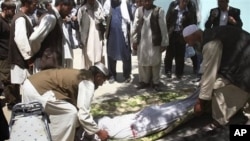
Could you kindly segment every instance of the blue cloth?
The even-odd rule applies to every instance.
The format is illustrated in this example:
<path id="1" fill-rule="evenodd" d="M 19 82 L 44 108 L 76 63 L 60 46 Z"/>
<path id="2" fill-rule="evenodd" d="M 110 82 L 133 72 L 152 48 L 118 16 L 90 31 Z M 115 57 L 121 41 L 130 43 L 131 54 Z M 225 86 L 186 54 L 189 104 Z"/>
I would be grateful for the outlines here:
<path id="1" fill-rule="evenodd" d="M 118 7 L 112 7 L 111 13 L 112 11 L 112 16 L 111 18 L 109 35 L 107 41 L 107 52 L 108 56 L 112 58 L 114 60 L 124 60 L 122 61 L 129 60 L 131 56 L 130 42 L 129 44 L 129 42 L 126 44 L 124 35 L 121 27 L 122 25 L 122 18 L 120 6 L 116 6 Z"/>

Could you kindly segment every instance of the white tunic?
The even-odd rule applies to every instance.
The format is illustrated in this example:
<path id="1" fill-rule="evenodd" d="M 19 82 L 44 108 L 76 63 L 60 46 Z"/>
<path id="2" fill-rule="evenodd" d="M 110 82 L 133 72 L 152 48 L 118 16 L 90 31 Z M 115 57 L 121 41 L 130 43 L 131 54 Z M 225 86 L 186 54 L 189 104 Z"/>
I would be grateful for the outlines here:
<path id="1" fill-rule="evenodd" d="M 100 39 L 99 32 L 97 25 L 101 20 L 104 20 L 103 10 L 99 2 L 96 1 L 94 8 L 87 4 L 80 8 L 82 9 L 78 11 L 78 20 L 80 27 L 80 33 L 84 34 L 84 33 L 88 34 L 87 37 L 86 43 L 82 43 L 84 44 L 83 51 L 83 68 L 88 69 L 89 67 L 94 65 L 95 63 L 100 62 L 103 56 L 103 41 Z M 89 25 L 85 25 L 88 23 L 85 21 L 83 21 L 83 18 L 81 18 L 85 16 L 88 16 L 89 21 Z M 84 28 L 84 26 L 88 26 L 90 28 L 86 29 Z M 80 40 L 84 41 L 84 39 L 82 39 Z M 84 30 L 88 30 L 89 31 L 84 31 Z"/>
<path id="2" fill-rule="evenodd" d="M 21 54 L 25 61 L 31 58 L 32 56 L 31 52 L 31 48 L 29 44 L 28 38 L 29 37 L 25 36 L 27 32 L 26 27 L 26 21 L 22 16 L 15 21 L 15 33 L 14 39 L 17 46 Z M 11 83 L 14 84 L 22 84 L 23 82 L 30 74 L 27 69 L 20 68 L 18 65 L 11 65 Z M 30 19 L 27 15 L 27 19 L 31 20 Z M 30 22 L 31 24 L 31 21 Z"/>
<path id="3" fill-rule="evenodd" d="M 32 84 L 27 78 L 23 85 L 24 92 L 22 96 L 22 102 L 27 103 L 34 101 L 38 101 L 42 104 L 45 109 L 45 112 L 50 115 L 51 125 L 50 129 L 52 134 L 52 139 L 56 141 L 74 141 L 75 131 L 76 127 L 80 124 L 88 134 L 94 134 L 100 130 L 97 124 L 94 120 L 90 112 L 91 108 L 91 102 L 93 98 L 94 94 L 95 87 L 93 81 L 84 80 L 80 82 L 78 86 L 77 104 L 78 112 L 73 105 L 63 100 L 56 99 L 54 92 L 50 90 L 46 92 L 42 95 L 38 93 L 38 92 Z"/>
<path id="4" fill-rule="evenodd" d="M 141 37 L 137 52 L 138 56 L 138 62 L 140 62 L 140 65 L 143 66 L 155 66 L 160 64 L 161 60 L 161 56 L 162 52 L 160 51 L 160 47 L 153 46 L 152 37 L 152 31 L 148 29 L 151 29 L 150 20 L 151 15 L 153 10 L 151 9 L 149 10 L 144 10 L 143 15 L 144 22 L 141 31 Z M 164 13 L 163 9 L 160 9 L 159 12 L 159 24 L 161 32 L 162 40 L 161 45 L 162 47 L 166 47 L 168 44 L 168 37 L 166 24 L 164 18 Z M 139 10 L 136 10 L 134 23 L 133 28 L 134 30 L 137 22 L 138 23 L 140 17 L 139 14 Z M 134 37 L 138 37 L 137 36 L 133 36 L 133 40 L 137 40 Z"/>

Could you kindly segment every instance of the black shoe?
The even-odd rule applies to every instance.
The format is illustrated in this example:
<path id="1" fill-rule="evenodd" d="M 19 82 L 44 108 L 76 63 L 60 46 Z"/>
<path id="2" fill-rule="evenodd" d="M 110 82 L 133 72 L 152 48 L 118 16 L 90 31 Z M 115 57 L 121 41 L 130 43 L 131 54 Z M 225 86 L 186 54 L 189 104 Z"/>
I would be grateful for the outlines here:
<path id="1" fill-rule="evenodd" d="M 181 79 L 182 77 L 182 75 L 176 75 L 177 80 L 178 79 Z"/>
<path id="2" fill-rule="evenodd" d="M 216 130 L 221 129 L 223 126 L 219 124 L 219 123 L 214 120 L 213 122 L 203 127 L 202 126 L 201 132 L 210 132 Z"/>
<path id="3" fill-rule="evenodd" d="M 172 73 L 169 71 L 167 72 L 166 73 L 167 78 L 172 78 Z"/>
<path id="4" fill-rule="evenodd" d="M 198 75 L 199 71 L 197 69 L 193 69 L 193 74 Z"/>
<path id="5" fill-rule="evenodd" d="M 132 79 L 130 78 L 132 77 L 129 77 L 125 79 L 124 83 L 130 83 Z"/>
<path id="6" fill-rule="evenodd" d="M 153 88 L 156 92 L 161 92 L 162 90 L 159 84 L 155 84 L 154 83 Z"/>
<path id="7" fill-rule="evenodd" d="M 138 89 L 144 89 L 149 87 L 149 84 L 148 83 L 140 82 L 137 88 Z"/>
<path id="8" fill-rule="evenodd" d="M 115 77 L 111 76 L 109 80 L 108 80 L 110 84 L 114 83 L 115 81 Z"/>
<path id="9" fill-rule="evenodd" d="M 190 81 L 194 82 L 193 83 L 199 82 L 201 79 L 202 78 L 196 78 Z"/>

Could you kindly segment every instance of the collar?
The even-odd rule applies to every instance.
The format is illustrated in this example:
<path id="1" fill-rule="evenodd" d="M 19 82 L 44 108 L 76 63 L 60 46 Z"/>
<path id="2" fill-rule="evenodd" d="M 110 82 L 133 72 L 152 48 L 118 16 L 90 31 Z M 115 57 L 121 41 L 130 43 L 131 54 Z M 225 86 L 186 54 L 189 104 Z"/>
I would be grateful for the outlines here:
<path id="1" fill-rule="evenodd" d="M 187 6 L 184 10 L 180 9 L 179 5 L 178 4 L 175 8 L 175 10 L 181 11 L 184 12 L 188 11 L 188 10 Z"/>

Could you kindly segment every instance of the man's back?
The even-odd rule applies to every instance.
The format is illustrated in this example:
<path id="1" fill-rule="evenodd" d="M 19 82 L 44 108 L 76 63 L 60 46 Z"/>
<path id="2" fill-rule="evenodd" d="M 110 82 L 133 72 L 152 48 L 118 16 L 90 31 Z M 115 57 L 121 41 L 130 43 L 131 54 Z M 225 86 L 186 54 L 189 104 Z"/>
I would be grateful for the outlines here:
<path id="1" fill-rule="evenodd" d="M 236 27 L 228 26 L 222 26 L 216 28 L 205 30 L 204 33 L 203 40 L 203 44 L 205 44 L 210 41 L 213 40 L 220 40 L 223 46 L 223 50 L 222 54 L 221 63 L 219 71 L 219 74 L 226 78 L 234 84 L 239 87 L 245 90 L 246 91 L 250 92 L 250 77 L 249 73 L 250 69 L 250 58 L 249 60 L 250 52 L 250 34 L 247 32 Z"/>

